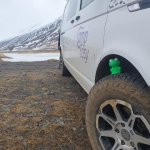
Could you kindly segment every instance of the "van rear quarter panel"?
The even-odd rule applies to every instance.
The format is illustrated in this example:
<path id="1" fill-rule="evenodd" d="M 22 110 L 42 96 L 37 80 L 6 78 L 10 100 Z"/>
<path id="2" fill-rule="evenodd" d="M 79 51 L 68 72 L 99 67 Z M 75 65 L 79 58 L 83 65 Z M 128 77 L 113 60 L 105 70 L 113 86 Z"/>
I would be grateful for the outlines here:
<path id="1" fill-rule="evenodd" d="M 128 8 L 129 7 L 125 6 L 121 8 L 120 8 L 109 13 L 105 30 L 104 47 L 103 53 L 103 57 L 104 57 L 111 54 L 117 54 L 125 58 L 133 64 L 143 77 L 149 86 L 150 86 L 150 68 L 149 70 L 150 64 L 150 9 L 146 9 L 133 12 L 129 12 Z"/>

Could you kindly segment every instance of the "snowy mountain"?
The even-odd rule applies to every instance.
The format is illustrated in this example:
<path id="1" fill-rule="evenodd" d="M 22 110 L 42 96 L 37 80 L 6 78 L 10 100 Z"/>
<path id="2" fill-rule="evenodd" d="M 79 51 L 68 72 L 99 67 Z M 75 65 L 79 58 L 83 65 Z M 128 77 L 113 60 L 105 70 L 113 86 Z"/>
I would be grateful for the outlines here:
<path id="1" fill-rule="evenodd" d="M 50 24 L 40 28 L 28 33 L 26 33 L 22 35 L 0 42 L 0 50 L 3 51 L 5 50 L 10 51 L 33 50 L 49 50 L 58 49 L 58 38 L 61 21 L 61 19 L 59 19 L 54 22 Z"/>

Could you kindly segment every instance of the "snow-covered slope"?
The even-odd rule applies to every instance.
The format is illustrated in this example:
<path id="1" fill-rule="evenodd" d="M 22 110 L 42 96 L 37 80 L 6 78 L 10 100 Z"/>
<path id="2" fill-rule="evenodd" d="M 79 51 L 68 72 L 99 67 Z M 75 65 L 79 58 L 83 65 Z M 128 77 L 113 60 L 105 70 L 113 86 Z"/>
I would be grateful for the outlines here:
<path id="1" fill-rule="evenodd" d="M 2 51 L 6 50 L 10 51 L 33 50 L 50 50 L 57 49 L 58 47 L 58 35 L 60 27 L 61 21 L 61 19 L 59 19 L 55 21 L 55 22 L 40 28 L 28 33 L 15 37 L 11 39 L 0 42 L 0 50 Z"/>

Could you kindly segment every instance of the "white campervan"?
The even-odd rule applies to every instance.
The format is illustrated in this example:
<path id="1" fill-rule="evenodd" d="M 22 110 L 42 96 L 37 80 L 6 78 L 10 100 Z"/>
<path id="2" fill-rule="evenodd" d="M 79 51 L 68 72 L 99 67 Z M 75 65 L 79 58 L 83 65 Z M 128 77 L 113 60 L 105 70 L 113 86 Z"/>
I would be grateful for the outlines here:
<path id="1" fill-rule="evenodd" d="M 150 92 L 149 88 L 150 84 L 150 17 L 150 0 L 68 0 L 65 10 L 61 27 L 60 38 L 60 48 L 63 60 L 63 75 L 66 76 L 71 73 L 73 76 L 85 90 L 89 94 L 86 107 L 86 120 L 87 130 L 93 150 L 150 150 Z"/>

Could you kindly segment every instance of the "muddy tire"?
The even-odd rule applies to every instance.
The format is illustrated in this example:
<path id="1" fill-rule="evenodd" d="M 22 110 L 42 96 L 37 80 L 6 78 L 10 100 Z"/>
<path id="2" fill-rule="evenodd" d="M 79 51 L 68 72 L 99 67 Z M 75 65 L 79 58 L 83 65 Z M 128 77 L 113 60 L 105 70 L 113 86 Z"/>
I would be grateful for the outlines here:
<path id="1" fill-rule="evenodd" d="M 71 76 L 70 72 L 69 71 L 63 62 L 62 67 L 62 74 L 64 77 Z"/>
<path id="2" fill-rule="evenodd" d="M 99 81 L 92 89 L 90 93 L 87 101 L 86 112 L 86 122 L 88 135 L 92 146 L 93 150 L 125 150 L 129 149 L 140 150 L 150 150 L 150 96 L 150 92 L 144 81 L 138 75 L 124 74 L 119 74 L 121 75 L 109 76 Z"/>
<path id="3" fill-rule="evenodd" d="M 61 47 L 59 47 L 60 54 L 59 63 L 59 69 L 62 69 L 63 65 L 63 58 L 61 50 Z"/>

